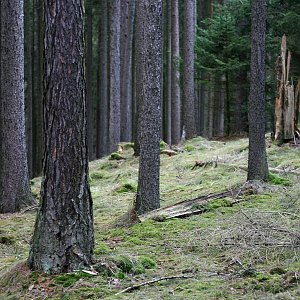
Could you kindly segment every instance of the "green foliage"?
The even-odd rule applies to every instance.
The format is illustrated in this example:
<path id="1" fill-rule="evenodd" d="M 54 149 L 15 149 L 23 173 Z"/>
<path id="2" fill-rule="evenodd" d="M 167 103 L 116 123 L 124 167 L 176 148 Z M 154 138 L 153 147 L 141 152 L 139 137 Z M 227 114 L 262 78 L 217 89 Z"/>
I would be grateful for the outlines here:
<path id="1" fill-rule="evenodd" d="M 161 151 L 166 149 L 168 145 L 169 144 L 165 143 L 162 139 L 160 142 L 160 149 Z"/>
<path id="2" fill-rule="evenodd" d="M 290 186 L 291 184 L 290 180 L 281 177 L 276 174 L 269 172 L 269 177 L 268 175 L 269 179 L 268 177 L 270 183 L 277 185 Z"/>

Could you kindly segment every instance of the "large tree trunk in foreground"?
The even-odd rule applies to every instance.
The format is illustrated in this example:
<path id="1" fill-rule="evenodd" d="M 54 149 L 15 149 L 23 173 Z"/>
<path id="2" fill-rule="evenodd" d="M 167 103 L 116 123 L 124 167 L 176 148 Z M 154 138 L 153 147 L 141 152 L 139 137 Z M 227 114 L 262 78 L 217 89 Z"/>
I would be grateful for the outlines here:
<path id="1" fill-rule="evenodd" d="M 18 211 L 22 208 L 33 203 L 33 199 L 30 191 L 26 149 L 25 126 L 24 95 L 24 34 L 23 11 L 23 0 L 2 0 L 0 3 L 1 36 L 0 79 L 0 213 L 12 213 Z"/>
<path id="2" fill-rule="evenodd" d="M 266 0 L 252 0 L 252 18 L 251 35 L 252 39 L 251 56 L 251 77 L 250 90 L 249 113 L 249 147 L 248 170 L 248 180 L 267 180 L 268 176 L 268 167 L 266 151 L 265 134 L 265 44 L 266 22 Z"/>
<path id="3" fill-rule="evenodd" d="M 160 114 L 161 92 L 162 53 L 162 21 L 161 17 L 162 13 L 162 0 L 139 0 L 137 3 L 137 41 L 137 95 L 140 107 L 139 123 L 140 129 L 139 141 L 140 147 L 140 161 L 139 170 L 138 189 L 136 199 L 134 205 L 134 210 L 139 214 L 158 208 L 160 206 L 159 195 L 159 179 L 160 157 Z"/>
<path id="4" fill-rule="evenodd" d="M 44 114 L 45 132 L 45 149 L 44 176 L 41 195 L 42 200 L 40 209 L 38 213 L 29 259 L 29 264 L 32 269 L 50 273 L 69 272 L 91 264 L 92 253 L 94 244 L 92 210 L 92 201 L 88 181 L 88 166 L 86 120 L 85 82 L 84 78 L 83 15 L 83 9 L 81 0 L 57 0 L 45 2 L 45 69 L 44 82 L 46 90 Z"/>

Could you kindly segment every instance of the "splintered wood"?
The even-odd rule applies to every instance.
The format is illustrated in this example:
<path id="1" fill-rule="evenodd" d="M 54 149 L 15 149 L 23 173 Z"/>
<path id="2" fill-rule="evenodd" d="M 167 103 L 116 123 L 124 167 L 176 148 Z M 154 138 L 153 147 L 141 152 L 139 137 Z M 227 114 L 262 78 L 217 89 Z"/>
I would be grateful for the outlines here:
<path id="1" fill-rule="evenodd" d="M 275 139 L 279 144 L 283 144 L 284 140 L 292 140 L 299 131 L 297 127 L 299 110 L 299 81 L 296 90 L 296 95 L 295 97 L 294 85 L 289 81 L 289 77 L 291 61 L 291 52 L 287 50 L 287 42 L 285 34 L 282 38 L 281 49 L 281 53 L 278 57 L 276 62 L 277 82 L 277 88 L 275 106 L 275 116 L 276 120 L 275 125 Z"/>

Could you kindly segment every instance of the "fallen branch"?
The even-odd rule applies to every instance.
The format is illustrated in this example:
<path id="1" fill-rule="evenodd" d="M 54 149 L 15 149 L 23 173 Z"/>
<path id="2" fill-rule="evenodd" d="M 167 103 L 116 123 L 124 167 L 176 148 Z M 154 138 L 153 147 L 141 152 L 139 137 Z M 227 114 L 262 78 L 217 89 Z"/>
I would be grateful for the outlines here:
<path id="1" fill-rule="evenodd" d="M 191 170 L 193 170 L 197 167 L 201 167 L 206 168 L 208 166 L 213 166 L 214 168 L 217 167 L 218 163 L 218 160 L 213 160 L 211 161 L 195 161 L 195 165 L 193 166 Z"/>
<path id="2" fill-rule="evenodd" d="M 157 282 L 165 280 L 180 279 L 186 279 L 194 277 L 194 275 L 174 275 L 176 276 L 162 277 L 158 278 L 148 281 L 135 285 L 128 287 L 121 291 L 115 294 L 116 295 L 117 295 L 139 289 L 139 288 L 144 286 L 153 284 Z"/>
<path id="3" fill-rule="evenodd" d="M 148 219 L 153 219 L 158 221 L 162 221 L 168 219 L 179 217 L 183 218 L 191 215 L 200 214 L 204 212 L 208 209 L 207 205 L 210 201 L 227 198 L 233 198 L 229 200 L 231 206 L 245 200 L 235 199 L 238 197 L 245 194 L 250 194 L 254 193 L 254 187 L 246 185 L 238 189 L 231 190 L 219 193 L 212 194 L 201 196 L 191 200 L 186 200 L 173 205 L 158 209 L 152 211 L 142 215 L 137 216 L 141 220 L 139 221 L 144 221 Z"/>

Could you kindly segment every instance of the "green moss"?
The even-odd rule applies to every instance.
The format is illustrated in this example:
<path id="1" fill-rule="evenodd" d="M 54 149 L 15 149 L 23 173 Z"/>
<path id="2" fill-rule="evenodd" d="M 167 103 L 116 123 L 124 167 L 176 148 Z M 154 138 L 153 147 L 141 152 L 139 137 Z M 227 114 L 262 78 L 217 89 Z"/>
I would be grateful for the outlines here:
<path id="1" fill-rule="evenodd" d="M 54 277 L 53 280 L 55 283 L 64 287 L 69 287 L 71 286 L 80 279 L 83 278 L 89 278 L 93 276 L 83 272 L 77 272 L 79 273 L 64 274 Z"/>
<path id="2" fill-rule="evenodd" d="M 109 160 L 121 160 L 126 159 L 118 153 L 116 152 L 114 152 L 110 155 Z"/>
<path id="3" fill-rule="evenodd" d="M 270 172 L 269 175 L 269 182 L 275 185 L 291 186 L 289 185 L 291 185 L 291 181 L 285 178 L 283 178 L 279 176 L 276 174 Z"/>
<path id="4" fill-rule="evenodd" d="M 100 255 L 112 253 L 110 252 L 112 251 L 105 243 L 101 242 L 95 247 L 94 254 L 96 255 Z"/>
<path id="5" fill-rule="evenodd" d="M 120 193 L 135 192 L 137 191 L 137 187 L 135 185 L 128 183 L 126 183 L 122 185 L 115 190 L 116 193 Z"/>
<path id="6" fill-rule="evenodd" d="M 11 236 L 7 236 L 9 235 L 5 236 L 0 236 L 0 244 L 11 245 L 15 243 L 16 241 L 15 237 Z"/>
<path id="7" fill-rule="evenodd" d="M 185 151 L 190 152 L 194 151 L 195 149 L 195 147 L 191 145 L 187 145 L 184 147 Z"/>
<path id="8" fill-rule="evenodd" d="M 109 178 L 108 174 L 105 173 L 107 172 L 95 171 L 94 172 L 90 172 L 90 177 L 92 181 L 97 181 L 103 179 Z"/>
<path id="9" fill-rule="evenodd" d="M 139 260 L 145 269 L 154 269 L 156 267 L 156 263 L 150 258 L 146 256 L 142 256 L 138 258 L 140 259 Z"/>
<path id="10" fill-rule="evenodd" d="M 141 262 L 135 258 L 132 258 L 122 255 L 120 256 L 119 256 L 114 259 L 117 266 L 121 271 L 121 272 L 128 273 L 137 274 L 141 274 L 145 272 L 145 269 Z"/>
<path id="11" fill-rule="evenodd" d="M 161 151 L 166 149 L 168 146 L 168 144 L 161 140 L 160 143 L 160 149 Z"/>
<path id="12" fill-rule="evenodd" d="M 123 150 L 127 150 L 135 148 L 134 147 L 134 143 L 122 143 L 121 146 Z"/>

